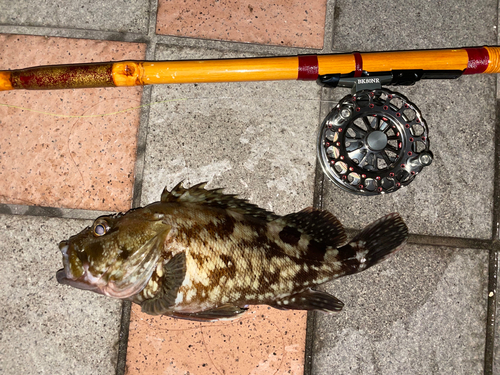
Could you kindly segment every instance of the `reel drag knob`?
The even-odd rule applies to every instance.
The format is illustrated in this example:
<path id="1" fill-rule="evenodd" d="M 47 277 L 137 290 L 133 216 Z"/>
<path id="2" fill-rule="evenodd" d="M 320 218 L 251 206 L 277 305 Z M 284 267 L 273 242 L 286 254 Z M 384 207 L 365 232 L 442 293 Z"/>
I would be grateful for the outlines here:
<path id="1" fill-rule="evenodd" d="M 429 149 L 428 128 L 418 108 L 404 96 L 386 89 L 361 90 L 345 97 L 334 107 L 320 126 L 318 138 L 318 158 L 324 172 L 332 182 L 344 190 L 360 195 L 377 195 L 397 191 L 400 187 L 408 185 L 422 169 L 432 163 L 433 156 Z"/>

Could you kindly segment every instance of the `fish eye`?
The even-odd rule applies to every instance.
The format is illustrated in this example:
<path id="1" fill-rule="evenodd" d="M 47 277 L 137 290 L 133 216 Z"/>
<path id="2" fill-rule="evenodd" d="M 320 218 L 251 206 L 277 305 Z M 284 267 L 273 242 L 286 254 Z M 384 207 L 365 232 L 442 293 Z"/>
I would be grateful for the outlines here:
<path id="1" fill-rule="evenodd" d="M 95 224 L 93 228 L 93 232 L 94 236 L 99 237 L 104 235 L 108 232 L 110 228 L 108 224 L 105 222 L 99 222 Z"/>

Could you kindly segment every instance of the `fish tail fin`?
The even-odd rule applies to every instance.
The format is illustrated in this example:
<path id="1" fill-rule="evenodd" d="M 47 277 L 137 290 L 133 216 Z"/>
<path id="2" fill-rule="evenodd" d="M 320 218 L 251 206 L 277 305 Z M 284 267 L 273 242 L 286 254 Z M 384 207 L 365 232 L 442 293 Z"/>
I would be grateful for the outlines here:
<path id="1" fill-rule="evenodd" d="M 408 238 L 408 228 L 398 213 L 392 213 L 377 220 L 365 228 L 346 245 L 338 249 L 343 266 L 346 275 L 356 273 L 364 270 L 380 262 L 393 253 L 401 248 Z"/>

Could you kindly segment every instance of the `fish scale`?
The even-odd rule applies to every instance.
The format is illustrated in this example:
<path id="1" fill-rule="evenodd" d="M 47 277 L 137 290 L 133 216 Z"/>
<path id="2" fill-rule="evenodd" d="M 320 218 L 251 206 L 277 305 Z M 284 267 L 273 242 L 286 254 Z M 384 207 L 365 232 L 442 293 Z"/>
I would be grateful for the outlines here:
<path id="1" fill-rule="evenodd" d="M 319 310 L 331 313 L 342 309 L 343 303 L 330 294 L 313 290 L 324 282 L 371 267 L 401 247 L 408 237 L 407 228 L 399 214 L 389 214 L 371 224 L 347 244 L 342 224 L 329 212 L 309 208 L 283 216 L 279 216 L 235 196 L 223 194 L 221 189 L 207 190 L 203 183 L 187 189 L 180 184 L 170 191 L 165 189 L 159 202 L 118 215 L 98 217 L 92 226 L 60 243 L 64 268 L 56 273 L 60 283 L 118 298 L 130 300 L 141 305 L 142 311 L 152 315 L 164 315 L 193 320 L 207 320 L 232 319 L 241 315 L 249 304 L 265 304 L 281 309 Z"/>

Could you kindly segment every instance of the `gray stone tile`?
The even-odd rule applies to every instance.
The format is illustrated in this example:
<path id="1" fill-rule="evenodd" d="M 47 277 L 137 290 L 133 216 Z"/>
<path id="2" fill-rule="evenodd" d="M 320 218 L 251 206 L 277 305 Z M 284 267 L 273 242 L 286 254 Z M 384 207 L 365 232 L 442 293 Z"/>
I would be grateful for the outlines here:
<path id="1" fill-rule="evenodd" d="M 64 1 L 55 1 L 47 0 L 37 1 L 21 0 L 15 1 L 1 0 L 0 5 L 0 24 L 22 26 L 36 26 L 94 30 L 119 32 L 146 33 L 149 19 L 149 0 L 144 0 L 125 2 L 119 0 L 97 1 L 84 1 L 80 0 Z"/>
<path id="2" fill-rule="evenodd" d="M 328 374 L 333 369 L 340 374 L 482 374 L 484 356 L 487 291 L 487 263 L 488 255 L 486 251 L 414 246 L 408 246 L 386 261 L 364 272 L 325 284 L 324 289 L 333 294 L 346 304 L 342 312 L 334 315 L 318 314 L 313 354 L 313 374 Z"/>
<path id="3" fill-rule="evenodd" d="M 115 372 L 121 306 L 120 302 L 96 294 L 59 285 L 56 280 L 56 271 L 62 267 L 62 259 L 57 245 L 59 241 L 77 232 L 87 225 L 89 221 L 36 217 L 0 215 L 0 232 L 2 236 L 0 247 L 0 267 L 3 271 L 0 275 L 0 298 L 2 302 L 0 309 L 0 373 L 11 374 L 111 374 Z"/>
<path id="4" fill-rule="evenodd" d="M 429 130 L 430 148 L 434 155 L 434 162 L 428 167 L 424 168 L 411 184 L 395 192 L 382 196 L 363 197 L 342 191 L 328 181 L 325 184 L 325 207 L 337 216 L 347 227 L 360 228 L 367 222 L 389 212 L 398 211 L 404 217 L 412 233 L 470 238 L 490 239 L 492 227 L 492 208 L 495 112 L 496 105 L 495 94 L 495 77 L 488 75 L 462 76 L 459 80 L 441 81 L 422 81 L 411 87 L 399 87 L 392 90 L 402 93 L 418 106 L 427 122 Z M 339 100 L 346 92 L 340 89 L 334 93 Z"/>
<path id="5" fill-rule="evenodd" d="M 497 2 L 493 0 L 486 0 L 479 2 L 471 2 L 448 0 L 433 1 L 405 0 L 396 2 L 390 0 L 364 1 L 337 0 L 335 4 L 333 49 L 351 51 L 395 50 L 441 48 L 455 48 L 465 46 L 481 46 L 485 44 L 496 45 L 497 35 Z"/>
<path id="6" fill-rule="evenodd" d="M 411 232 L 421 234 L 491 239 L 494 143 L 495 107 L 495 76 L 463 76 L 459 80 L 418 82 L 415 87 L 398 87 L 392 89 L 404 94 L 419 107 L 428 123 L 432 151 L 435 157 L 433 164 L 425 169 L 409 186 L 387 196 L 371 197 L 360 197 L 346 193 L 326 182 L 325 206 L 338 216 L 346 226 L 360 228 L 363 222 L 392 211 L 399 211 L 406 220 Z M 393 49 L 442 48 L 495 44 L 497 39 L 496 1 L 488 0 L 480 4 L 443 0 L 438 3 L 409 0 L 397 2 L 385 0 L 370 3 L 341 0 L 336 2 L 334 29 L 334 48 L 349 51 L 389 50 Z M 336 101 L 348 92 L 339 89 L 334 94 Z"/>
<path id="7" fill-rule="evenodd" d="M 157 201 L 164 186 L 172 187 L 183 179 L 188 185 L 210 180 L 209 188 L 226 187 L 226 192 L 238 194 L 267 209 L 287 213 L 312 205 L 314 178 L 316 132 L 318 120 L 320 88 L 313 82 L 259 82 L 194 84 L 154 86 L 146 152 L 142 204 Z M 186 59 L 239 57 L 245 55 L 202 48 L 159 46 L 156 59 Z"/>

